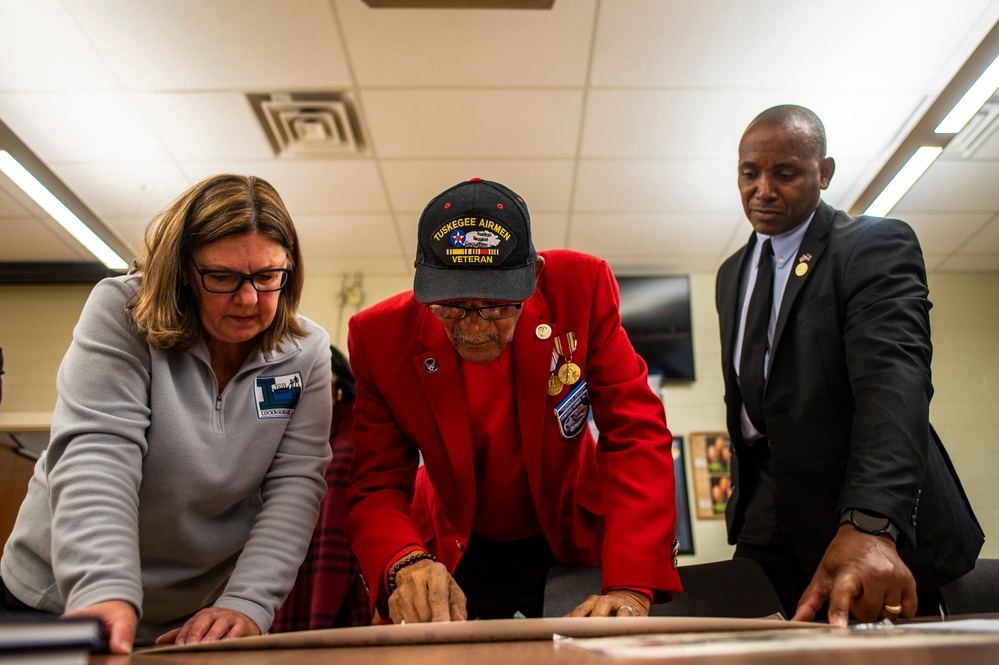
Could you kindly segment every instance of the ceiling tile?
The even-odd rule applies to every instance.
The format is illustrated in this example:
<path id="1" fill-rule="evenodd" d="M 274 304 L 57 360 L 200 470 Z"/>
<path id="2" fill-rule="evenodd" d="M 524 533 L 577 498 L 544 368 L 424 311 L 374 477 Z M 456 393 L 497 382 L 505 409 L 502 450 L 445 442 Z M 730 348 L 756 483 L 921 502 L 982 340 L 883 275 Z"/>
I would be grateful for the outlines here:
<path id="1" fill-rule="evenodd" d="M 141 112 L 170 155 L 181 161 L 254 160 L 272 159 L 274 153 L 246 97 L 240 93 L 149 93 L 132 95 Z"/>
<path id="2" fill-rule="evenodd" d="M 813 43 L 828 43 L 831 48 L 824 54 L 822 68 L 817 73 L 825 85 L 877 91 L 885 89 L 935 90 L 947 83 L 985 35 L 985 30 L 976 30 L 969 35 L 969 26 L 994 24 L 999 15 L 999 4 L 985 0 L 947 2 L 945 11 L 939 0 L 866 0 L 857 3 L 844 30 L 828 42 L 819 42 L 810 38 Z M 896 66 L 900 62 L 906 63 L 905 67 Z"/>
<path id="3" fill-rule="evenodd" d="M 859 160 L 839 159 L 833 154 L 835 165 L 834 175 L 827 190 L 823 191 L 821 196 L 824 201 L 837 208 L 847 210 L 852 206 L 861 192 L 866 188 L 870 181 L 872 171 L 876 172 L 882 163 L 877 160 Z"/>
<path id="4" fill-rule="evenodd" d="M 416 219 L 428 202 L 438 194 L 456 184 L 475 176 L 502 183 L 515 191 L 525 199 L 532 214 L 544 210 L 569 210 L 573 163 L 569 160 L 542 160 L 387 160 L 382 162 L 382 169 L 392 205 L 396 211 L 411 211 Z"/>
<path id="5" fill-rule="evenodd" d="M 774 0 L 754 3 L 719 0 L 616 0 L 601 3 L 592 67 L 591 85 L 612 87 L 743 88 L 750 86 L 772 88 L 800 86 L 802 82 L 818 78 L 825 56 L 805 57 L 805 40 L 809 44 L 834 44 L 841 39 L 859 2 L 855 0 L 832 3 L 801 2 L 797 0 Z"/>
<path id="6" fill-rule="evenodd" d="M 975 162 L 944 160 L 940 159 L 921 177 L 890 213 L 903 219 L 912 213 L 958 212 L 969 213 L 994 212 L 999 210 L 999 187 L 994 186 L 999 180 L 999 162 Z"/>
<path id="7" fill-rule="evenodd" d="M 139 160 L 143 161 L 166 160 L 168 156 L 158 138 L 154 135 L 128 95 L 122 92 L 42 92 L 38 93 L 0 93 L 0 118 L 36 155 L 49 164 L 56 162 L 74 162 L 85 163 Z"/>
<path id="8" fill-rule="evenodd" d="M 72 261 L 95 261 L 94 257 L 80 245 L 66 232 L 58 231 L 34 217 L 0 218 L 0 238 L 4 238 L 5 242 L 0 242 L 0 262 L 37 262 Z M 8 242 L 13 238 L 17 238 L 16 242 Z"/>
<path id="9" fill-rule="evenodd" d="M 804 91 L 791 89 L 776 91 L 750 90 L 633 90 L 594 90 L 588 94 L 581 155 L 585 157 L 607 157 L 725 159 L 737 160 L 739 142 L 745 129 L 758 113 L 778 103 L 797 103 L 812 109 L 822 118 L 827 128 L 829 153 L 839 159 L 870 159 L 878 156 L 890 146 L 884 137 L 891 137 L 924 99 L 920 94 L 891 92 L 867 93 L 868 108 L 843 98 L 842 92 L 829 89 Z"/>
<path id="10" fill-rule="evenodd" d="M 330 7 L 326 0 L 143 0 L 64 0 L 66 5 L 98 47 L 109 67 L 126 87 L 134 91 L 229 90 L 277 91 L 348 86 L 352 84 Z"/>
<path id="11" fill-rule="evenodd" d="M 968 159 L 978 161 L 999 161 L 999 122 L 999 115 L 995 115 L 988 126 L 974 130 L 981 133 L 974 138 L 974 151 L 966 155 L 958 152 L 958 146 L 962 151 L 967 149 L 962 145 L 963 141 L 956 139 L 949 144 L 939 159 L 943 160 L 958 159 Z M 988 105 L 995 109 L 996 105 L 991 103 Z"/>
<path id="12" fill-rule="evenodd" d="M 516 90 L 378 90 L 361 92 L 361 100 L 372 135 L 372 145 L 380 158 L 430 158 L 434 157 L 473 158 L 563 158 L 575 155 L 581 115 L 582 90 Z"/>
<path id="13" fill-rule="evenodd" d="M 968 254 L 994 254 L 999 255 L 999 215 L 995 215 L 977 234 L 972 235 L 960 248 L 958 252 L 959 255 Z"/>
<path id="14" fill-rule="evenodd" d="M 172 162 L 131 162 L 104 164 L 51 164 L 52 168 L 58 177 L 99 216 L 105 220 L 118 219 L 113 228 L 134 250 L 141 246 L 145 226 L 154 216 L 179 196 L 190 186 L 191 182 Z"/>
<path id="15" fill-rule="evenodd" d="M 581 153 L 582 157 L 683 158 L 730 160 L 734 174 L 739 141 L 747 123 L 746 109 L 765 108 L 764 95 L 756 91 L 726 91 L 599 89 L 588 93 Z"/>
<path id="16" fill-rule="evenodd" d="M 363 215 L 298 215 L 294 219 L 307 264 L 314 260 L 364 258 L 368 257 L 398 259 L 402 257 L 401 244 L 395 230 L 391 215 L 383 214 L 376 215 L 367 214 Z"/>
<path id="17" fill-rule="evenodd" d="M 927 272 L 939 270 L 942 263 L 948 258 L 947 255 L 939 254 L 928 254 L 924 253 L 924 262 Z M 932 290 L 930 294 L 931 302 L 933 298 Z"/>
<path id="18" fill-rule="evenodd" d="M 310 215 L 389 212 L 388 205 L 375 163 L 369 159 L 319 160 L 278 160 L 251 162 L 188 162 L 181 165 L 194 182 L 219 173 L 231 172 L 262 177 L 275 187 L 293 216 Z"/>
<path id="19" fill-rule="evenodd" d="M 59 0 L 0 0 L 0 71 L 0 91 L 74 90 L 114 90 L 120 88 L 120 84 L 106 67 L 92 42 Z"/>
<path id="20" fill-rule="evenodd" d="M 146 231 L 156 216 L 155 213 L 143 216 L 125 216 L 101 217 L 104 224 L 126 243 L 132 251 L 134 256 L 138 256 L 144 244 Z"/>
<path id="21" fill-rule="evenodd" d="M 0 219 L 4 219 L 21 218 L 29 216 L 27 209 L 22 205 L 12 196 L 5 191 L 0 184 Z M 0 178 L 1 181 L 7 178 Z"/>
<path id="22" fill-rule="evenodd" d="M 733 175 L 735 167 L 733 161 L 598 160 L 586 159 L 580 161 L 575 192 L 574 209 L 579 212 L 655 212 L 704 214 L 710 212 L 735 214 L 742 209 Z"/>
<path id="23" fill-rule="evenodd" d="M 924 254 L 948 255 L 967 241 L 971 236 L 985 225 L 993 215 L 988 213 L 982 214 L 919 214 L 911 213 L 901 218 L 911 226 L 916 233 Z M 892 217 L 897 214 L 893 210 Z M 999 251 L 999 245 L 995 248 Z"/>
<path id="24" fill-rule="evenodd" d="M 585 80 L 594 19 L 594 0 L 558 1 L 547 11 L 396 9 L 371 9 L 359 0 L 335 0 L 359 86 L 434 87 L 487 87 L 582 86 Z"/>
<path id="25" fill-rule="evenodd" d="M 532 241 L 538 251 L 549 249 L 565 248 L 572 247 L 567 242 L 569 223 L 568 213 L 544 212 L 535 212 L 531 211 Z"/>

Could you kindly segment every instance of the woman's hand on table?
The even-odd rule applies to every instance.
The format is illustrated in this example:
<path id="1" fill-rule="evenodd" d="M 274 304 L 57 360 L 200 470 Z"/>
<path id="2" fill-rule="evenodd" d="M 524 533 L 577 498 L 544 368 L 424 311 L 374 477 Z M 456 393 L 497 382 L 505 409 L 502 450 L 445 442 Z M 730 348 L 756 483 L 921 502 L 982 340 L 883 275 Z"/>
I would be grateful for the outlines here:
<path id="1" fill-rule="evenodd" d="M 171 644 L 191 644 L 250 636 L 255 636 L 260 634 L 258 626 L 245 615 L 237 611 L 218 607 L 208 607 L 198 612 L 185 623 L 183 627 L 167 632 L 156 639 L 156 645 Z"/>
<path id="2" fill-rule="evenodd" d="M 119 600 L 111 600 L 67 612 L 62 616 L 69 617 L 83 617 L 90 616 L 100 618 L 103 624 L 103 638 L 107 644 L 109 652 L 113 654 L 130 654 L 132 650 L 138 621 L 137 612 L 130 602 Z"/>

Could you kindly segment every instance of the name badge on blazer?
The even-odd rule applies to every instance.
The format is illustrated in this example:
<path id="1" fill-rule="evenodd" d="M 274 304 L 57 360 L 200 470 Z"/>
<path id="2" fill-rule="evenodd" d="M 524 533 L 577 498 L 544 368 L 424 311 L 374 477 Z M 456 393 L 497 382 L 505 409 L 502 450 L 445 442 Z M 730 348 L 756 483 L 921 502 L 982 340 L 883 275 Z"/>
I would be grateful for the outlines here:
<path id="1" fill-rule="evenodd" d="M 566 439 L 575 437 L 586 427 L 589 410 L 589 401 L 587 383 L 584 379 L 577 384 L 569 393 L 554 409 L 555 414 L 558 420 L 561 433 Z"/>

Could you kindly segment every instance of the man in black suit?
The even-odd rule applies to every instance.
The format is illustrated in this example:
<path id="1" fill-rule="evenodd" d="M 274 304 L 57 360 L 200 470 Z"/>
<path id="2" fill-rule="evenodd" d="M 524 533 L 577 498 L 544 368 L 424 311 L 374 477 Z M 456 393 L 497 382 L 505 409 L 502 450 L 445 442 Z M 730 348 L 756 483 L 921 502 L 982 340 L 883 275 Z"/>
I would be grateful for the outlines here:
<path id="1" fill-rule="evenodd" d="M 929 304 L 922 253 L 912 229 L 901 220 L 849 216 L 820 201 L 820 192 L 829 186 L 836 165 L 826 154 L 825 129 L 816 114 L 800 106 L 777 106 L 761 113 L 746 129 L 739 146 L 739 186 L 746 215 L 755 230 L 747 245 L 725 261 L 717 276 L 716 301 L 720 322 L 728 427 L 734 448 L 732 475 L 734 489 L 726 511 L 729 541 L 737 546 L 735 556 L 755 559 L 763 565 L 790 615 L 805 621 L 820 616 L 827 600 L 829 623 L 846 624 L 851 613 L 861 621 L 938 612 L 939 587 L 973 568 L 984 538 L 952 465 L 928 418 L 931 394 Z"/>

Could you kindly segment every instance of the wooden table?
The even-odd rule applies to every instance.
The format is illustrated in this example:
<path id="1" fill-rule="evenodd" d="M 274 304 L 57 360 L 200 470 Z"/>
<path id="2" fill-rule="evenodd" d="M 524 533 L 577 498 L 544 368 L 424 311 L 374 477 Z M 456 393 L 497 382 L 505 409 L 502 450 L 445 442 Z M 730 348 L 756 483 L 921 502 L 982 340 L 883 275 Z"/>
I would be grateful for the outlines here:
<path id="1" fill-rule="evenodd" d="M 920 638 L 922 644 L 914 645 L 904 639 L 873 641 L 843 635 L 833 650 L 815 650 L 809 647 L 799 651 L 780 650 L 717 654 L 696 653 L 684 655 L 681 647 L 670 647 L 668 656 L 660 658 L 618 658 L 566 646 L 549 639 L 480 642 L 298 648 L 273 648 L 249 650 L 140 652 L 131 656 L 92 656 L 90 665 L 410 665 L 428 663 L 435 665 L 508 665 L 512 663 L 526 663 L 533 665 L 603 664 L 620 663 L 651 665 L 655 663 L 710 665 L 844 665 L 884 665 L 888 663 L 905 663 L 909 665 L 993 665 L 999 662 L 999 635 L 959 637 L 924 633 Z M 798 637 L 806 634 L 796 631 L 754 631 L 739 631 L 738 638 L 749 637 L 755 648 L 766 648 L 764 636 L 769 634 Z M 703 646 L 737 639 L 732 632 L 702 632 L 697 635 Z M 805 636 L 815 645 L 824 636 L 831 638 L 823 630 Z"/>

